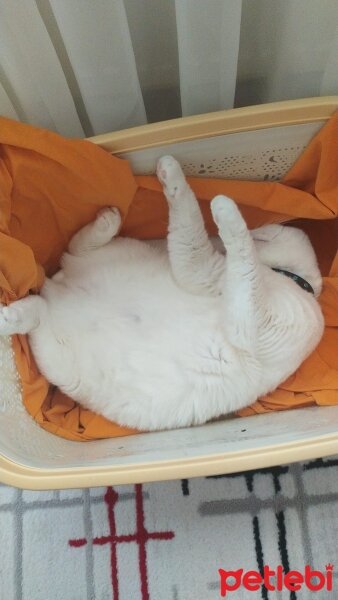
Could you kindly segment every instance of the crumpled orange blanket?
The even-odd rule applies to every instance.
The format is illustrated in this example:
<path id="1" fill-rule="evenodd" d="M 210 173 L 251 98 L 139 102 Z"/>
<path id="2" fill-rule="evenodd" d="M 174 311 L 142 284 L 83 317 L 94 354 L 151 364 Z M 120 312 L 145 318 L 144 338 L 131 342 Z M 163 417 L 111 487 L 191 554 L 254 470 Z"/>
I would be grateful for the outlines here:
<path id="1" fill-rule="evenodd" d="M 72 235 L 80 228 L 93 219 L 100 207 L 110 205 L 118 206 L 123 216 L 122 235 L 143 239 L 166 236 L 167 207 L 156 177 L 134 177 L 127 162 L 112 156 L 88 141 L 69 140 L 48 131 L 0 118 L 0 300 L 7 303 L 24 296 L 30 291 L 37 292 L 43 283 L 45 273 L 50 276 L 57 270 L 60 257 Z M 238 414 L 242 415 L 318 404 L 322 405 L 337 404 L 338 354 L 337 326 L 338 322 L 338 259 L 334 260 L 335 250 L 335 224 L 333 220 L 338 211 L 338 113 L 336 113 L 314 139 L 282 182 L 254 182 L 191 178 L 190 182 L 200 201 L 209 232 L 216 233 L 208 205 L 214 195 L 223 193 L 237 200 L 250 228 L 266 223 L 295 220 L 308 231 L 316 248 L 325 282 L 321 300 L 326 322 L 325 334 L 318 348 L 304 363 L 293 376 L 275 391 Z M 24 403 L 28 411 L 44 429 L 71 440 L 87 440 L 126 435 L 134 433 L 82 408 L 53 387 L 39 374 L 25 336 L 13 336 L 13 345 L 17 367 L 21 378 Z"/>

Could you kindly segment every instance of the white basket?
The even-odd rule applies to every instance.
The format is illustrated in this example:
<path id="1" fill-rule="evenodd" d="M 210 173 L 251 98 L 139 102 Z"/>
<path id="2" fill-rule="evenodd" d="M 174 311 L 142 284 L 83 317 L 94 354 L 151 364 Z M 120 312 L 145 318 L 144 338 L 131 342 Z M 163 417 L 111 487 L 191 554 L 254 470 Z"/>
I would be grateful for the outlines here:
<path id="1" fill-rule="evenodd" d="M 234 472 L 331 455 L 338 452 L 338 407 L 314 407 L 242 418 L 229 418 L 197 427 L 165 432 L 139 434 L 128 437 L 82 443 L 68 441 L 54 436 L 41 429 L 28 415 L 22 405 L 19 380 L 16 372 L 9 338 L 0 338 L 0 358 L 1 380 L 0 403 L 0 480 L 7 484 L 29 489 L 50 489 L 100 486 L 113 484 L 132 483 Z M 285 102 L 180 119 L 91 138 L 92 142 L 129 160 L 135 173 L 154 173 L 157 157 L 166 154 L 172 154 L 181 161 L 187 175 L 244 179 L 280 179 L 293 163 L 313 136 L 323 125 L 338 105 L 338 98 L 319 98 Z"/>

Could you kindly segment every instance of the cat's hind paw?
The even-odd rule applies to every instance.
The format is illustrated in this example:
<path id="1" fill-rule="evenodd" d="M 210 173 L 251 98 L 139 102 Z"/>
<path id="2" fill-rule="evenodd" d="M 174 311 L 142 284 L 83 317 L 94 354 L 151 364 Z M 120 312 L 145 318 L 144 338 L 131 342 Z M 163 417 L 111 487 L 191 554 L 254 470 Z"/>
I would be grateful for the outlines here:
<path id="1" fill-rule="evenodd" d="M 213 218 L 219 229 L 220 233 L 224 235 L 233 237 L 246 230 L 246 224 L 235 202 L 231 199 L 222 195 L 218 195 L 211 201 L 211 209 Z"/>
<path id="2" fill-rule="evenodd" d="M 176 199 L 187 189 L 188 185 L 180 165 L 174 157 L 170 156 L 164 156 L 159 159 L 157 165 L 157 175 L 159 180 L 163 186 L 165 195 L 169 201 Z"/>

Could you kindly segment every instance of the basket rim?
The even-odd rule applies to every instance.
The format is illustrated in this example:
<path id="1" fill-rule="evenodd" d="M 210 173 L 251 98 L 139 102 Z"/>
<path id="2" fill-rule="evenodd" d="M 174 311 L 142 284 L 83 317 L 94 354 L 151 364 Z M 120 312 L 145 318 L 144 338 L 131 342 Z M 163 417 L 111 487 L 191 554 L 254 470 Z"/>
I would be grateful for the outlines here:
<path id="1" fill-rule="evenodd" d="M 338 431 L 331 430 L 302 439 L 263 445 L 257 448 L 238 450 L 184 458 L 135 463 L 127 465 L 108 465 L 48 468 L 33 467 L 16 462 L 0 454 L 0 481 L 8 485 L 25 489 L 40 490 L 77 488 L 148 482 L 237 472 L 295 462 L 338 454 Z M 261 129 L 327 121 L 338 107 L 338 96 L 325 97 L 286 101 L 222 111 L 150 124 L 88 138 L 89 141 L 112 153 L 121 154 L 174 143 Z M 300 409 L 305 416 L 307 408 Z M 320 412 L 326 408 L 319 407 Z"/>
<path id="2" fill-rule="evenodd" d="M 81 488 L 128 484 L 142 483 L 231 473 L 264 468 L 330 456 L 338 454 L 338 430 L 329 431 L 303 438 L 264 444 L 255 448 L 232 451 L 218 452 L 206 455 L 202 453 L 195 456 L 154 460 L 138 462 L 132 461 L 128 465 L 124 464 L 117 465 L 109 464 L 88 466 L 88 465 L 68 467 L 44 468 L 28 466 L 14 461 L 4 456 L 0 456 L 0 481 L 5 484 L 24 489 L 39 490 Z M 321 411 L 329 409 L 332 419 L 331 426 L 338 411 L 338 407 L 312 407 L 312 411 Z M 306 414 L 307 408 L 296 409 L 296 413 Z M 261 415 L 247 417 L 253 420 Z"/>
<path id="3" fill-rule="evenodd" d="M 164 145 L 241 132 L 292 125 L 297 125 L 328 120 L 338 107 L 338 96 L 326 96 L 320 97 L 291 100 L 238 108 L 191 116 L 138 126 L 114 132 L 107 133 L 88 138 L 87 140 L 114 154 L 122 154 Z"/>

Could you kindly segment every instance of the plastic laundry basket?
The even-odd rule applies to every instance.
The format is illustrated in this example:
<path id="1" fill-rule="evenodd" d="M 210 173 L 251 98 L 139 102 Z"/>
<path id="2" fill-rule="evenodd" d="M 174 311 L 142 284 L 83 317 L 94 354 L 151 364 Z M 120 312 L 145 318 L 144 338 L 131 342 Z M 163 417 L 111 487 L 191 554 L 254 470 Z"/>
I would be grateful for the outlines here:
<path id="1" fill-rule="evenodd" d="M 55 437 L 37 426 L 23 408 L 9 338 L 0 338 L 0 374 L 4 364 L 9 375 L 1 384 L 0 398 L 2 402 L 0 416 L 0 481 L 19 487 L 34 489 L 68 488 L 140 482 L 226 473 L 326 456 L 338 452 L 338 406 L 302 408 L 298 410 L 271 413 L 243 418 L 228 418 L 202 426 L 165 432 L 143 433 L 131 436 L 82 444 Z M 338 97 L 291 101 L 231 110 L 144 126 L 91 138 L 92 142 L 129 160 L 136 174 L 153 174 L 157 158 L 165 154 L 174 154 L 180 161 L 187 175 L 257 180 L 265 179 L 278 180 L 285 174 L 310 140 L 338 106 Z M 3 406 L 2 397 L 9 388 L 12 400 L 10 405 Z"/>

